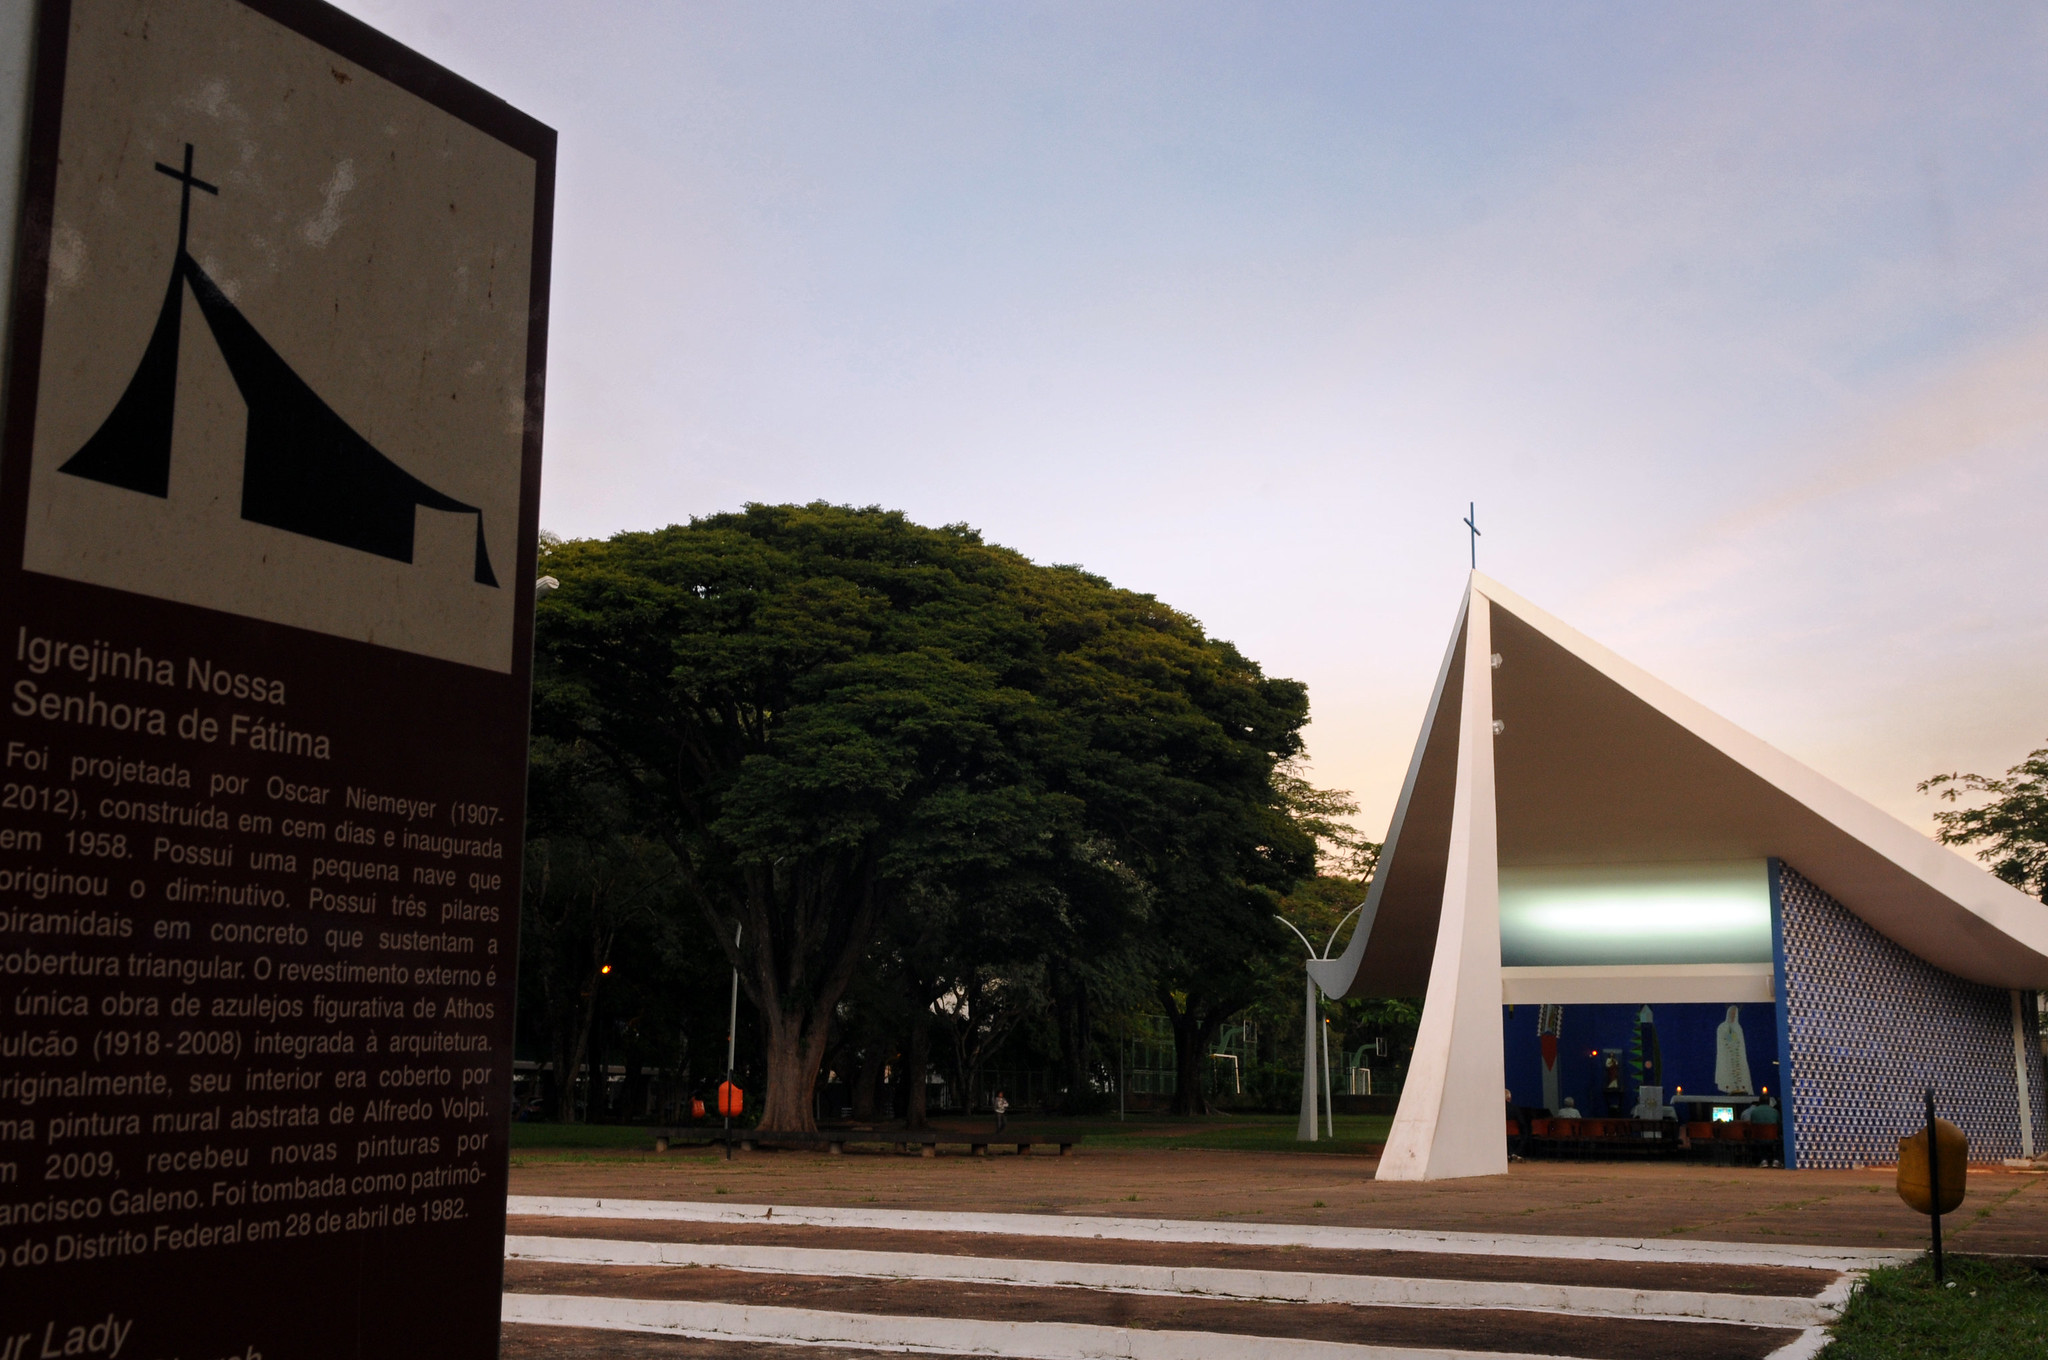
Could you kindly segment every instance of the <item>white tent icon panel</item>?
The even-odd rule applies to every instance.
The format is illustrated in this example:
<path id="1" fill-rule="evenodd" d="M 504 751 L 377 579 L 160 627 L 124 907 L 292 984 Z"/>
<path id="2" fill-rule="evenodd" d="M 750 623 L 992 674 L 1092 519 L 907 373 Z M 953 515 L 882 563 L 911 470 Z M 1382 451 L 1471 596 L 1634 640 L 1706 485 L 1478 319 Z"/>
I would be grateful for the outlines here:
<path id="1" fill-rule="evenodd" d="M 1484 576 L 1474 573 L 1423 724 L 1361 920 L 1343 957 L 1309 964 L 1312 979 L 1330 996 L 1426 996 L 1420 1031 L 1379 1176 L 1396 1180 L 1504 1173 L 1502 1004 L 1684 1002 L 1768 1003 L 1777 1006 L 1786 1071 L 1788 1165 L 1802 1139 L 1815 1165 L 1827 1150 L 1886 1144 L 1899 1090 L 1925 1079 L 1977 1111 L 1983 1139 L 2029 1155 L 2045 1114 L 2038 1045 L 2027 1041 L 2032 989 L 2048 986 L 2048 907 L 1704 708 Z M 1889 1022 L 1889 1003 L 1940 1011 L 1938 1029 Z"/>

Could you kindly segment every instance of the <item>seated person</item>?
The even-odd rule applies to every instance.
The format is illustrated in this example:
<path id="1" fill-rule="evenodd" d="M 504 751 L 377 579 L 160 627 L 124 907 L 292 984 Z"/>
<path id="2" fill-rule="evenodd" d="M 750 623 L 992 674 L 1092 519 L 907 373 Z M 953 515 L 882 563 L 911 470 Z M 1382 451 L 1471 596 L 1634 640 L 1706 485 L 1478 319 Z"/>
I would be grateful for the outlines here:
<path id="1" fill-rule="evenodd" d="M 1744 1117 L 1749 1123 L 1775 1125 L 1781 1123 L 1781 1115 L 1772 1098 L 1767 1097 L 1751 1106 Z"/>
<path id="2" fill-rule="evenodd" d="M 1554 1113 L 1553 1118 L 1560 1120 L 1577 1120 L 1581 1118 L 1581 1113 L 1575 1106 L 1573 1097 L 1567 1095 L 1563 1100 L 1561 1107 Z"/>

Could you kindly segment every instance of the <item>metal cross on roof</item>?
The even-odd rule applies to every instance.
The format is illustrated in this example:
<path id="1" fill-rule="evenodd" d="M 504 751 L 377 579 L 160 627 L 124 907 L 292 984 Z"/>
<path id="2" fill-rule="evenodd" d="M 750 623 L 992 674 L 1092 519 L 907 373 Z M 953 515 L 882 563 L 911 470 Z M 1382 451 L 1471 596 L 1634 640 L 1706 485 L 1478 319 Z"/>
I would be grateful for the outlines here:
<path id="1" fill-rule="evenodd" d="M 1468 515 L 1462 522 L 1470 529 L 1471 568 L 1476 571 L 1476 538 L 1482 535 L 1476 526 L 1476 504 L 1468 502 Z"/>

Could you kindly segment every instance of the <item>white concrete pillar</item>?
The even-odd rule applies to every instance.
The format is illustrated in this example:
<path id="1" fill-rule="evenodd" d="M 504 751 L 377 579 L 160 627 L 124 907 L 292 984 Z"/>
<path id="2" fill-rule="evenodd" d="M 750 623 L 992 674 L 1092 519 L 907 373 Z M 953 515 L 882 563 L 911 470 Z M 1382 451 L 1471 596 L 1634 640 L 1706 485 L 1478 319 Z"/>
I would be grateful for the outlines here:
<path id="1" fill-rule="evenodd" d="M 1474 585 L 1468 598 L 1464 634 L 1455 791 L 1441 915 L 1417 1041 L 1392 1128 L 1377 1174 L 1381 1180 L 1427 1180 L 1506 1173 L 1504 1070 L 1490 627 L 1490 604 Z"/>
<path id="2" fill-rule="evenodd" d="M 2017 990 L 2011 990 L 2010 1001 L 2021 1148 L 2021 1157 L 2031 1159 L 2036 1155 L 2035 1132 L 2033 1127 L 2027 1050 L 2030 1039 L 2025 1027 L 2022 993 Z"/>
<path id="3" fill-rule="evenodd" d="M 1316 1075 L 1318 1047 L 1317 1042 L 1318 1019 L 1317 1012 L 1318 988 L 1313 978 L 1305 980 L 1304 1054 L 1302 1100 L 1296 1141 L 1318 1141 L 1318 1080 Z"/>

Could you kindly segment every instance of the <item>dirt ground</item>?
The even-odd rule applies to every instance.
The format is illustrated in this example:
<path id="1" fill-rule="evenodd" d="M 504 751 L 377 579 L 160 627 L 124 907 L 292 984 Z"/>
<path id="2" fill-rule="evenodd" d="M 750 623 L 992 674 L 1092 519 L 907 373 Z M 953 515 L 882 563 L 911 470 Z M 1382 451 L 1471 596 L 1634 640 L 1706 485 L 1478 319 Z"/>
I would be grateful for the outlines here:
<path id="1" fill-rule="evenodd" d="M 840 1157 L 805 1151 L 740 1152 L 731 1163 L 715 1152 L 518 1152 L 513 1156 L 513 1194 L 712 1201 L 725 1196 L 736 1203 L 1214 1219 L 1443 1230 L 1913 1248 L 1925 1243 L 1928 1223 L 1898 1201 L 1891 1170 L 1797 1171 L 1642 1163 L 1518 1163 L 1504 1176 L 1417 1184 L 1376 1182 L 1373 1157 L 1236 1151 L 1089 1149 L 1071 1155 L 919 1156 L 856 1151 Z M 1945 1243 L 1954 1251 L 2048 1255 L 2048 1174 L 1972 1167 L 1966 1202 L 1944 1221 Z"/>
<path id="2" fill-rule="evenodd" d="M 874 1360 L 875 1350 L 806 1344 L 746 1343 L 722 1339 L 690 1339 L 622 1332 L 530 1325 L 506 1324 L 501 1333 L 501 1360 Z M 973 1360 L 973 1357 L 925 1355 L 922 1360 Z"/>
<path id="3" fill-rule="evenodd" d="M 1559 1256 L 1522 1256 L 1200 1243 L 777 1225 L 763 1222 L 730 1223 L 512 1215 L 507 1233 L 531 1237 L 780 1247 L 832 1251 L 903 1252 L 1011 1260 L 1084 1262 L 1474 1281 L 1538 1282 L 1597 1287 L 1815 1297 L 1837 1280 L 1832 1270 L 1679 1262 L 1582 1260 Z"/>

